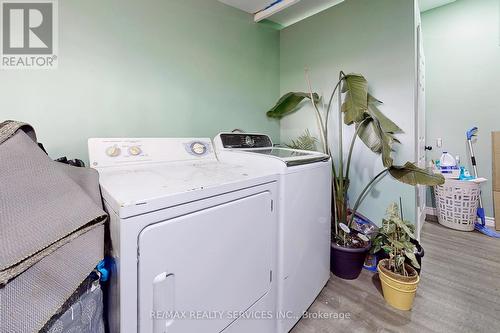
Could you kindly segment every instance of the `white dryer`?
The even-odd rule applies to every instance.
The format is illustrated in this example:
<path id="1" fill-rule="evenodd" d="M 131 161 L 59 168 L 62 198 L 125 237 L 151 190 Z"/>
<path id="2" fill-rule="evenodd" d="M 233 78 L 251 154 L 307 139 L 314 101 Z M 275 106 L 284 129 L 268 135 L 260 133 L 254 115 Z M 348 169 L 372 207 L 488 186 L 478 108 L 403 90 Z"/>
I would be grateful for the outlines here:
<path id="1" fill-rule="evenodd" d="M 217 160 L 210 139 L 125 139 L 89 139 L 89 154 L 91 166 L 98 170 L 105 206 L 110 216 L 111 249 L 115 264 L 111 273 L 111 287 L 109 304 L 110 332 L 157 332 L 180 333 L 208 332 L 275 333 L 275 323 L 268 319 L 276 305 L 276 283 L 273 278 L 276 267 L 277 214 L 274 208 L 277 196 L 277 176 L 244 165 L 224 163 Z"/>
<path id="2" fill-rule="evenodd" d="M 290 331 L 317 296 L 328 281 L 330 272 L 331 206 L 331 162 L 328 155 L 316 152 L 296 150 L 278 147 L 274 147 L 271 140 L 267 135 L 257 134 L 221 133 L 214 140 L 219 159 L 231 163 L 240 163 L 261 169 L 266 172 L 277 172 L 280 176 L 278 208 L 279 219 L 278 244 L 278 267 L 277 332 L 282 333 Z"/>

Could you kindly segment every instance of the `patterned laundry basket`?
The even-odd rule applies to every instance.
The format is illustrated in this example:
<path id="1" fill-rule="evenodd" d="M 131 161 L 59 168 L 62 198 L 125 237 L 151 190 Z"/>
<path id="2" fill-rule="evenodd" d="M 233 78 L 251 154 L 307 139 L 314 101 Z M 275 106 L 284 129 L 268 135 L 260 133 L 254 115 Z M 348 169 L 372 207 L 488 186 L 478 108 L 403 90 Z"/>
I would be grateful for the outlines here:
<path id="1" fill-rule="evenodd" d="M 473 231 L 475 223 L 477 219 L 477 210 L 479 202 L 480 191 L 479 184 L 469 181 L 463 181 L 451 179 L 447 179 L 443 185 L 435 186 L 435 192 L 438 217 L 438 222 L 442 225 L 454 229 L 464 231 Z"/>

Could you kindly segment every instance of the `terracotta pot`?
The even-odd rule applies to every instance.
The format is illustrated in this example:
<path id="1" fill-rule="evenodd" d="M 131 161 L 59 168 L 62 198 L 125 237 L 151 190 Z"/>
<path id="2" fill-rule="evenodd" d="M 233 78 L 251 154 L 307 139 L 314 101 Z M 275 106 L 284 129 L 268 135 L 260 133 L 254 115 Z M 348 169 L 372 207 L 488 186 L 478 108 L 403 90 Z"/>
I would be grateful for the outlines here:
<path id="1" fill-rule="evenodd" d="M 333 243 L 331 245 L 331 251 L 330 268 L 332 273 L 337 276 L 343 279 L 352 280 L 357 278 L 360 274 L 364 264 L 365 258 L 369 251 L 371 245 L 369 244 L 363 248 L 353 248 L 343 247 Z"/>

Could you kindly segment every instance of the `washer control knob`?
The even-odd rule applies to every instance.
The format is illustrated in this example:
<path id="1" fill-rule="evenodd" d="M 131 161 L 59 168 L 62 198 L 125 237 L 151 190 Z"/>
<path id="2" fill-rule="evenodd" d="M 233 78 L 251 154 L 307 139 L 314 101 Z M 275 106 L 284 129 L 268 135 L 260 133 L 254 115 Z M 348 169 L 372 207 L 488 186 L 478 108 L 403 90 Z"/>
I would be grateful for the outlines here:
<path id="1" fill-rule="evenodd" d="M 245 144 L 250 147 L 253 147 L 255 144 L 255 142 L 253 138 L 249 136 L 246 136 L 245 139 Z"/>
<path id="2" fill-rule="evenodd" d="M 120 155 L 121 153 L 121 149 L 119 147 L 115 146 L 111 146 L 106 149 L 106 155 L 108 155 L 110 157 L 116 157 Z"/>
<path id="3" fill-rule="evenodd" d="M 200 142 L 195 142 L 191 144 L 191 151 L 196 155 L 204 155 L 207 151 L 208 148 L 202 143 Z"/>
<path id="4" fill-rule="evenodd" d="M 141 148 L 137 146 L 132 146 L 128 148 L 128 151 L 130 155 L 135 156 L 140 155 L 142 152 Z"/>

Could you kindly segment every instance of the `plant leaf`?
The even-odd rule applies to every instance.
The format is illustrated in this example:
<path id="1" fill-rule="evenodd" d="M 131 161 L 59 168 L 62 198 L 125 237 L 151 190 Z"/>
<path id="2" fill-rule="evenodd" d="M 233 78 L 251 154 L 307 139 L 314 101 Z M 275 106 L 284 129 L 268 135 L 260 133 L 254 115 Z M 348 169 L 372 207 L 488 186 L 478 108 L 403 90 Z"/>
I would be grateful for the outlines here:
<path id="1" fill-rule="evenodd" d="M 401 255 L 397 255 L 396 258 L 396 268 L 401 274 L 401 271 L 404 266 L 405 257 Z"/>
<path id="2" fill-rule="evenodd" d="M 388 219 L 385 219 L 386 223 L 390 223 L 392 218 L 400 218 L 400 210 L 399 205 L 395 202 L 394 202 L 390 204 L 386 210 L 386 215 Z"/>
<path id="3" fill-rule="evenodd" d="M 342 88 L 342 92 L 346 94 L 344 101 L 341 108 L 344 113 L 344 124 L 349 125 L 361 122 L 364 118 L 368 108 L 368 84 L 366 80 L 362 75 L 356 74 L 349 74 L 344 77 L 344 82 Z"/>
<path id="4" fill-rule="evenodd" d="M 410 229 L 413 234 L 415 230 L 415 225 L 412 223 L 408 221 L 404 221 L 404 222 L 409 229 Z"/>
<path id="5" fill-rule="evenodd" d="M 356 124 L 356 127 L 362 127 L 358 131 L 358 136 L 369 149 L 376 153 L 380 154 L 382 150 L 382 146 L 381 139 L 377 134 L 377 130 L 376 130 L 374 122 L 376 122 L 371 118 L 369 118 L 362 122 L 363 123 Z"/>
<path id="6" fill-rule="evenodd" d="M 385 133 L 390 137 L 392 141 L 396 143 L 401 144 L 401 141 L 397 139 L 394 135 L 394 134 L 387 132 Z"/>
<path id="7" fill-rule="evenodd" d="M 382 138 L 382 161 L 385 168 L 389 167 L 393 165 L 393 160 L 391 156 L 392 151 L 393 151 L 392 147 L 393 141 L 390 136 L 388 136 L 385 132 L 384 134 L 380 128 L 378 128 L 379 131 Z"/>
<path id="8" fill-rule="evenodd" d="M 295 111 L 300 102 L 306 98 L 311 98 L 310 93 L 298 92 L 289 92 L 281 97 L 277 102 L 273 108 L 266 113 L 268 117 L 280 119 L 289 114 Z M 320 99 L 318 94 L 314 92 L 313 96 L 315 105 Z"/>
<path id="9" fill-rule="evenodd" d="M 391 250 L 392 252 L 392 248 L 388 245 L 383 245 L 382 248 L 386 253 L 392 253 Z"/>
<path id="10" fill-rule="evenodd" d="M 376 245 L 372 247 L 370 251 L 373 255 L 374 254 L 378 252 L 382 249 L 381 245 Z"/>
<path id="11" fill-rule="evenodd" d="M 410 260 L 413 267 L 418 269 L 420 266 L 416 258 L 415 254 L 411 251 L 407 250 L 406 252 L 405 250 L 405 256 Z"/>
<path id="12" fill-rule="evenodd" d="M 389 134 L 384 132 L 378 120 L 373 118 L 370 116 L 362 122 L 356 125 L 359 129 L 358 130 L 358 136 L 369 149 L 378 154 L 382 154 L 382 159 L 384 167 L 389 167 L 393 164 L 393 160 L 391 156 L 392 146 L 395 141 L 393 136 Z"/>
<path id="13" fill-rule="evenodd" d="M 415 237 L 413 233 L 403 220 L 402 221 L 399 217 L 397 218 L 392 219 L 400 228 L 404 230 L 407 235 L 414 239 Z"/>
<path id="14" fill-rule="evenodd" d="M 383 219 L 383 224 L 382 228 L 383 232 L 384 235 L 388 236 L 394 232 L 395 232 L 396 227 L 394 223 L 391 223 L 391 221 L 386 219 Z"/>
<path id="15" fill-rule="evenodd" d="M 410 162 L 406 162 L 404 166 L 394 166 L 389 167 L 389 173 L 397 180 L 403 183 L 415 186 L 416 185 L 421 185 L 434 186 L 443 184 L 445 181 L 443 175 L 434 173 L 420 168 L 416 166 Z"/>
<path id="16" fill-rule="evenodd" d="M 372 118 L 377 119 L 381 127 L 384 132 L 394 134 L 403 133 L 403 130 L 397 126 L 394 122 L 387 117 L 378 109 L 378 105 L 382 104 L 382 102 L 378 100 L 369 94 L 368 93 L 368 98 L 367 109 L 368 113 Z"/>
<path id="17" fill-rule="evenodd" d="M 396 133 L 401 133 L 402 131 L 399 127 L 382 113 L 377 107 L 381 102 L 369 94 L 367 94 L 368 102 L 367 100 L 368 110 L 365 115 L 365 119 L 360 123 L 356 125 L 359 127 L 358 135 L 368 148 L 374 152 L 382 155 L 382 160 L 384 167 L 388 167 L 392 166 L 393 162 L 391 155 L 394 143 L 401 143 L 394 135 Z"/>
<path id="18" fill-rule="evenodd" d="M 316 151 L 317 150 L 317 146 L 318 139 L 312 136 L 309 131 L 310 130 L 306 129 L 303 134 L 296 139 L 297 140 L 292 140 L 291 143 L 286 145 L 288 148 L 302 150 Z"/>
<path id="19" fill-rule="evenodd" d="M 394 247 L 399 250 L 404 249 L 405 247 L 403 243 L 394 239 L 390 238 L 388 240 L 392 245 Z"/>

